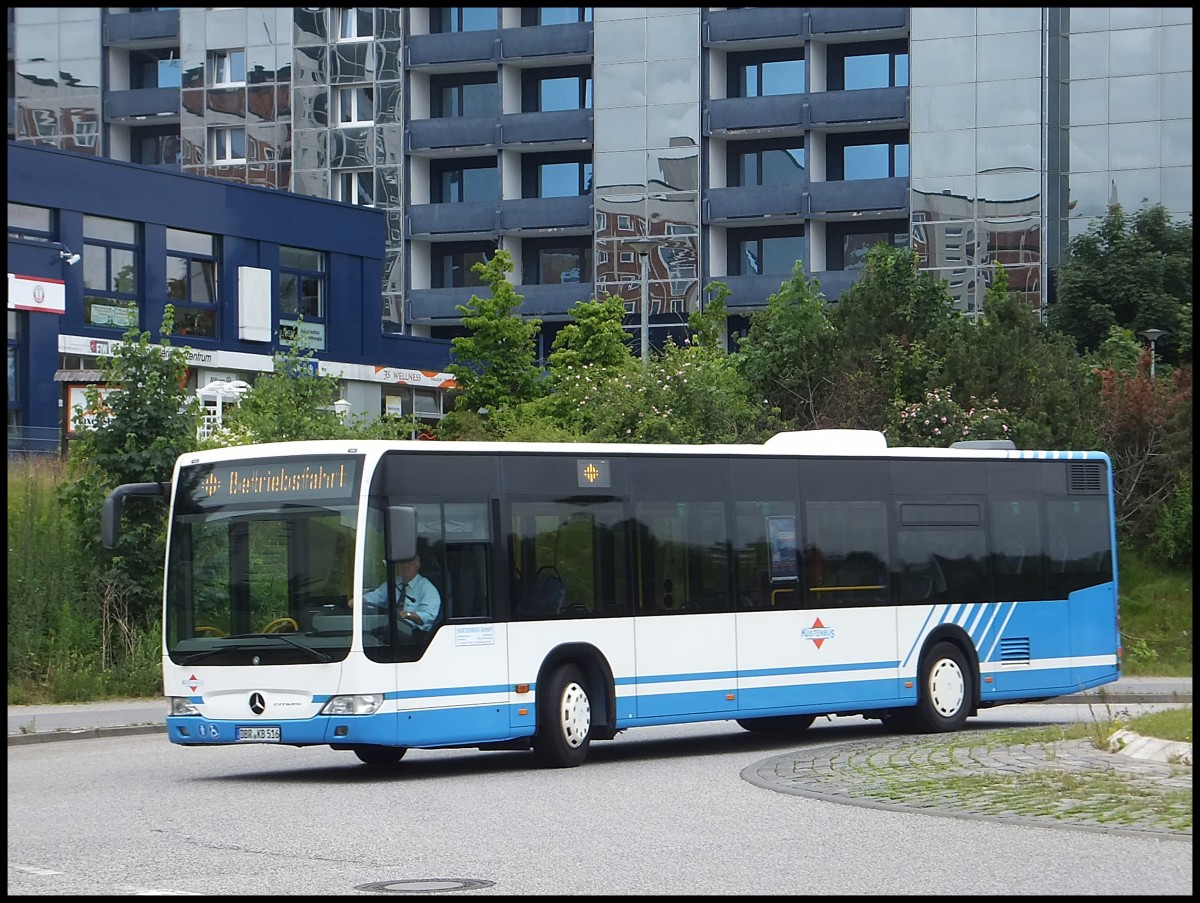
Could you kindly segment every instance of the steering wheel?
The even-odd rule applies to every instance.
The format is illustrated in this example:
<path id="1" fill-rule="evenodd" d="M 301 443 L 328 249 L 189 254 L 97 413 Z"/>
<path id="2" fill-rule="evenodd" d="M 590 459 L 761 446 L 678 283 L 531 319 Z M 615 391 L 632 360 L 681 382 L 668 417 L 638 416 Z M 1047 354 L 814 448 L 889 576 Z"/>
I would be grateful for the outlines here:
<path id="1" fill-rule="evenodd" d="M 266 625 L 261 632 L 266 633 L 279 632 L 284 626 L 289 626 L 293 632 L 298 632 L 298 622 L 292 618 L 286 617 L 277 618 Z"/>
<path id="2" fill-rule="evenodd" d="M 197 633 L 200 634 L 216 636 L 227 636 L 227 633 L 223 630 L 217 627 L 208 625 L 202 625 L 194 628 Z"/>

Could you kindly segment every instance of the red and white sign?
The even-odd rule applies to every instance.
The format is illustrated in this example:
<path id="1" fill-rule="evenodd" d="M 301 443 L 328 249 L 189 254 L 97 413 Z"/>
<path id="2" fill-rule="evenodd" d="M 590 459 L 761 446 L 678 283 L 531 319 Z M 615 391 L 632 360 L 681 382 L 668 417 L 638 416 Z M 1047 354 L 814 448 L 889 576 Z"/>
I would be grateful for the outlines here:
<path id="1" fill-rule="evenodd" d="M 19 275 L 9 273 L 8 278 L 8 309 L 30 311 L 65 314 L 65 283 L 60 280 Z"/>

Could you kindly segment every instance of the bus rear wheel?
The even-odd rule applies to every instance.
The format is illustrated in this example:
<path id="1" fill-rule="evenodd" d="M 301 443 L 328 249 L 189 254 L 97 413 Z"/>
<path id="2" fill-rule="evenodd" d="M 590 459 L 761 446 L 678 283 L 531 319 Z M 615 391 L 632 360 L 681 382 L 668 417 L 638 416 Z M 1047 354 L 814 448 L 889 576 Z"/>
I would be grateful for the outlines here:
<path id="1" fill-rule="evenodd" d="M 752 732 L 794 734 L 802 733 L 810 727 L 815 720 L 816 715 L 796 715 L 792 716 L 776 716 L 742 719 L 737 719 L 737 724 L 746 730 Z"/>
<path id="2" fill-rule="evenodd" d="M 403 757 L 408 749 L 404 747 L 374 746 L 361 746 L 354 749 L 356 756 L 365 764 L 373 766 L 389 766 L 397 764 Z"/>
<path id="3" fill-rule="evenodd" d="M 545 690 L 538 688 L 537 727 L 532 746 L 536 757 L 543 766 L 558 768 L 578 766 L 585 761 L 590 746 L 591 724 L 591 710 L 582 672 L 576 664 L 565 664 L 551 673 Z"/>
<path id="4" fill-rule="evenodd" d="M 924 733 L 939 733 L 957 731 L 963 727 L 973 707 L 974 690 L 972 672 L 961 649 L 953 643 L 939 641 L 923 659 L 916 707 L 908 711 L 902 721 L 913 730 Z"/>

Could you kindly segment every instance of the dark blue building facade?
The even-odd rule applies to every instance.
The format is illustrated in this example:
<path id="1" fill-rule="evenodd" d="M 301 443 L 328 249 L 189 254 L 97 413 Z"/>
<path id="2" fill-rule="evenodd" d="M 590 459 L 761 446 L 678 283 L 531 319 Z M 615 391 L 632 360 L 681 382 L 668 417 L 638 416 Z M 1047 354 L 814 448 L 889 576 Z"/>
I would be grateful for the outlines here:
<path id="1" fill-rule="evenodd" d="M 381 332 L 379 286 L 385 249 L 385 216 L 381 211 L 288 192 L 238 184 L 9 141 L 8 145 L 9 399 L 9 449 L 55 450 L 75 426 L 66 415 L 85 384 L 97 382 L 99 362 L 133 325 L 157 339 L 168 303 L 176 308 L 173 345 L 187 348 L 190 388 L 199 389 L 213 382 L 254 381 L 255 375 L 272 370 L 274 355 L 295 340 L 312 351 L 321 371 L 338 377 L 351 414 L 416 413 L 433 420 L 441 415 L 450 381 L 450 341 Z"/>

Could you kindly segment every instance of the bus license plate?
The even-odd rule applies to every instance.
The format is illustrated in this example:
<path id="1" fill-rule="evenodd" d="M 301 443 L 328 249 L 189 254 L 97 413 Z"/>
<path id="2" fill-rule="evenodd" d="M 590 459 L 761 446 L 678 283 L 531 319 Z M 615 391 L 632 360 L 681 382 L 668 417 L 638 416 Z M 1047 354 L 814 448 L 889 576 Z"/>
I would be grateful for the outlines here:
<path id="1" fill-rule="evenodd" d="M 250 727 L 240 725 L 237 729 L 237 742 L 281 742 L 281 728 L 277 726 L 263 727 L 256 726 Z"/>

